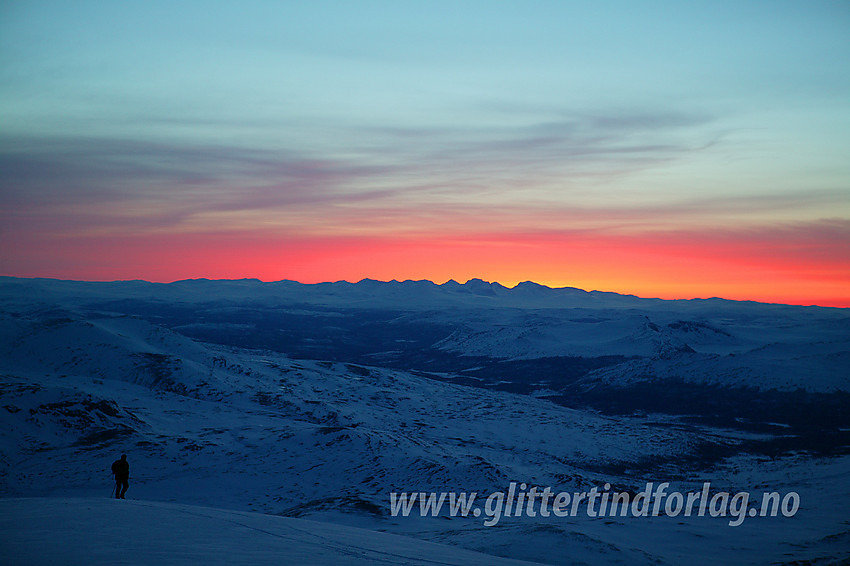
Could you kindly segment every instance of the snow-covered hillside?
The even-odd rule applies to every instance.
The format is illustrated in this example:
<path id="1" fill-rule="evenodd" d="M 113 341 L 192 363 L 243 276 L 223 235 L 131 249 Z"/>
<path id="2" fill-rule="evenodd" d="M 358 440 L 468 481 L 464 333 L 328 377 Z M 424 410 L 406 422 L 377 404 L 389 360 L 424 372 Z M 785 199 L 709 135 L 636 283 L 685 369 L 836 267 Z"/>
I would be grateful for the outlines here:
<path id="1" fill-rule="evenodd" d="M 135 493 L 144 493 L 148 483 L 180 500 L 207 502 L 210 492 L 236 506 L 252 505 L 270 512 L 305 512 L 326 507 L 379 508 L 385 505 L 385 490 L 415 487 L 432 490 L 466 486 L 484 491 L 497 489 L 512 477 L 525 477 L 537 483 L 585 483 L 601 465 L 637 466 L 646 458 L 667 459 L 685 456 L 700 447 L 702 439 L 672 427 L 648 425 L 643 419 L 616 419 L 554 405 L 546 400 L 444 383 L 399 371 L 330 362 L 293 360 L 272 352 L 243 351 L 195 343 L 177 334 L 134 318 L 38 321 L 10 318 L 0 322 L 22 333 L 3 352 L 2 380 L 7 451 L 13 473 L 2 479 L 11 493 L 49 493 L 49 488 L 95 495 L 115 450 L 111 445 L 132 446 L 140 460 Z M 50 451 L 51 465 L 45 469 L 41 458 L 21 457 Z M 189 476 L 194 489 L 182 497 L 179 492 Z M 734 444 L 738 438 L 718 439 L 713 442 Z M 241 491 L 235 500 L 230 492 L 236 485 Z"/>
<path id="2" fill-rule="evenodd" d="M 363 529 L 297 519 L 177 504 L 99 499 L 0 499 L 0 549 L 5 565 L 72 565 L 89 566 L 97 564 L 136 566 L 218 565 L 249 564 L 258 566 L 287 564 L 342 565 L 446 565 L 519 566 L 527 563 Z"/>
<path id="3" fill-rule="evenodd" d="M 844 310 L 715 301 L 669 302 L 523 284 L 512 290 L 478 281 L 438 286 L 427 282 L 327 284 L 192 281 L 166 285 L 137 282 L 103 284 L 3 278 L 0 291 L 0 497 L 47 497 L 43 510 L 74 497 L 101 521 L 112 485 L 108 466 L 123 452 L 131 462 L 130 502 L 173 522 L 190 511 L 143 502 L 167 502 L 314 519 L 396 533 L 494 555 L 545 563 L 768 563 L 847 558 L 850 530 L 839 502 L 849 495 L 848 313 Z M 493 528 L 474 518 L 390 517 L 390 491 L 500 491 L 513 481 L 577 492 L 607 483 L 633 493 L 649 481 L 667 481 L 686 492 L 707 482 L 726 491 L 799 491 L 802 511 L 792 518 L 757 518 L 731 528 L 725 518 L 509 518 Z M 331 539 L 325 552 L 355 556 Z M 293 552 L 314 539 L 307 528 L 304 540 L 293 541 Z M 11 513 L 26 517 L 21 503 L 7 503 Z M 221 522 L 225 512 L 203 511 Z"/>

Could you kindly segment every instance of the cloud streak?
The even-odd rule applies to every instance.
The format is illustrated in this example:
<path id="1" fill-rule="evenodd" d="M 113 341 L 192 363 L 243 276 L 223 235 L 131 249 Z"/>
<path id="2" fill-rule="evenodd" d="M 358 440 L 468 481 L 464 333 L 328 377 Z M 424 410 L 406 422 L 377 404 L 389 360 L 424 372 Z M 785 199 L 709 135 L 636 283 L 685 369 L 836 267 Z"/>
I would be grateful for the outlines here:
<path id="1" fill-rule="evenodd" d="M 377 211 L 408 205 L 414 218 L 417 207 L 450 204 L 460 210 L 480 207 L 481 199 L 493 199 L 496 206 L 549 197 L 535 188 L 558 181 L 562 189 L 590 175 L 612 178 L 697 149 L 680 144 L 633 138 L 663 137 L 666 131 L 704 123 L 704 119 L 666 115 L 604 116 L 486 129 L 384 129 L 379 132 L 344 132 L 340 137 L 350 140 L 367 139 L 371 141 L 324 151 L 254 145 L 233 146 L 174 139 L 165 141 L 89 136 L 10 136 L 0 139 L 0 203 L 21 213 L 47 214 L 52 209 L 66 215 L 88 210 L 83 223 L 108 223 L 111 214 L 122 227 L 130 223 L 166 227 L 210 213 L 313 209 L 316 214 L 335 214 L 335 209 L 349 206 L 372 207 Z M 123 205 L 134 207 L 132 214 L 120 214 Z"/>

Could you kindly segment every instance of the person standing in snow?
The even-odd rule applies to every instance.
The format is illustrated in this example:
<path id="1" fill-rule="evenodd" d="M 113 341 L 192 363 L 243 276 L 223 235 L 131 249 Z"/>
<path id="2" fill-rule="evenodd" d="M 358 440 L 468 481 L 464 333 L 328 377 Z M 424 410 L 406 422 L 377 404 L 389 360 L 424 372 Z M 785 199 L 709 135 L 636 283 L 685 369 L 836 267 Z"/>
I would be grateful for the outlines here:
<path id="1" fill-rule="evenodd" d="M 126 454 L 122 454 L 121 458 L 113 463 L 111 469 L 116 481 L 115 498 L 124 499 L 124 496 L 128 488 L 129 470 L 129 464 L 126 458 Z"/>

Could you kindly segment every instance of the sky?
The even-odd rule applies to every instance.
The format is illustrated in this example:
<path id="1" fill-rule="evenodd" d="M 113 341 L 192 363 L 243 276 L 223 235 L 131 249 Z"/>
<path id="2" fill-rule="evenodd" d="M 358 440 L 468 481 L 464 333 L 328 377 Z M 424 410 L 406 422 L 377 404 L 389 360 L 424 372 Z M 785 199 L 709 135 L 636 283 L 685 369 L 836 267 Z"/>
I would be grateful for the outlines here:
<path id="1" fill-rule="evenodd" d="M 711 297 L 850 307 L 850 3 L 844 1 L 598 1 L 392 1 L 228 2 L 198 1 L 51 2 L 0 0 L 0 275 L 90 280 L 233 278 L 311 282 L 370 279 L 489 280 L 511 286 L 522 281 L 665 298 Z"/>

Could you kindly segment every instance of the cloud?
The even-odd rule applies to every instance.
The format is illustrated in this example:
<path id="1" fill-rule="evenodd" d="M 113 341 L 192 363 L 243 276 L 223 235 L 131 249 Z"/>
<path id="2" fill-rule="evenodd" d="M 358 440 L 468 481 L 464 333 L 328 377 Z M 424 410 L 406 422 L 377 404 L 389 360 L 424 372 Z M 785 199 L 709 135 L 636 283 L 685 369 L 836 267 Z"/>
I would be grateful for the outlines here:
<path id="1" fill-rule="evenodd" d="M 547 120 L 523 120 L 504 126 L 340 129 L 324 148 L 277 141 L 250 145 L 220 144 L 172 137 L 161 140 L 97 137 L 0 137 L 0 202 L 4 229 L 97 234 L 167 231 L 178 233 L 222 230 L 312 234 L 398 234 L 487 232 L 495 225 L 516 233 L 527 229 L 556 230 L 566 225 L 597 232 L 631 234 L 658 229 L 672 231 L 688 225 L 714 229 L 739 222 L 748 225 L 771 223 L 787 212 L 811 211 L 804 219 L 815 219 L 844 199 L 843 192 L 825 189 L 761 195 L 705 196 L 683 190 L 674 195 L 654 195 L 650 186 L 640 198 L 618 199 L 618 189 L 628 185 L 628 174 L 710 150 L 712 117 L 670 112 L 607 112 L 556 116 Z M 600 185 L 609 193 L 593 193 Z"/>
<path id="2" fill-rule="evenodd" d="M 344 180 L 383 172 L 372 167 L 307 157 L 292 151 L 197 144 L 153 142 L 119 139 L 81 138 L 40 138 L 4 140 L 0 145 L 0 185 L 4 199 L 42 199 L 60 202 L 94 198 L 107 199 L 165 198 L 177 192 L 194 193 L 215 197 L 218 193 L 229 192 L 238 196 L 242 190 L 259 185 L 287 188 L 276 193 L 281 203 L 300 202 L 320 197 Z"/>
<path id="3" fill-rule="evenodd" d="M 294 151 L 201 144 L 175 143 L 84 137 L 76 138 L 40 138 L 6 139 L 0 142 L 0 199 L 7 225 L 17 217 L 25 219 L 16 226 L 23 230 L 31 220 L 37 219 L 35 227 L 58 226 L 95 228 L 112 225 L 125 229 L 176 226 L 190 218 L 203 213 L 312 207 L 319 209 L 326 205 L 380 198 L 393 191 L 368 187 L 365 179 L 387 175 L 387 168 L 355 164 L 349 161 L 310 157 Z M 352 184 L 362 184 L 364 189 L 350 191 Z"/>
<path id="4" fill-rule="evenodd" d="M 161 140 L 87 136 L 6 136 L 0 139 L 0 203 L 25 209 L 86 204 L 96 207 L 108 203 L 159 203 L 168 208 L 172 219 L 178 210 L 190 213 L 290 206 L 327 205 L 395 199 L 420 202 L 449 191 L 453 199 L 475 201 L 478 195 L 509 194 L 517 187 L 509 181 L 522 176 L 528 189 L 554 176 L 577 178 L 589 174 L 613 176 L 695 150 L 692 145 L 664 139 L 667 132 L 705 123 L 705 119 L 673 114 L 617 114 L 584 116 L 501 127 L 415 128 L 328 128 L 336 133 L 322 150 L 302 150 L 294 139 L 250 146 L 207 143 L 160 135 Z"/>
<path id="5" fill-rule="evenodd" d="M 555 119 L 533 120 L 518 124 L 508 116 L 504 116 L 504 125 L 465 127 L 382 128 L 374 132 L 389 138 L 385 151 L 417 159 L 425 166 L 439 165 L 451 168 L 483 167 L 493 174 L 533 166 L 567 172 L 598 171 L 604 168 L 614 172 L 643 163 L 654 163 L 708 147 L 716 139 L 701 132 L 701 128 L 713 122 L 711 117 L 668 112 L 664 113 L 625 113 L 558 115 Z"/>

